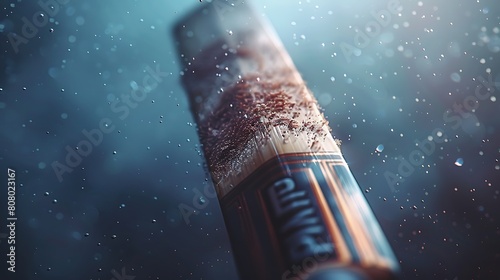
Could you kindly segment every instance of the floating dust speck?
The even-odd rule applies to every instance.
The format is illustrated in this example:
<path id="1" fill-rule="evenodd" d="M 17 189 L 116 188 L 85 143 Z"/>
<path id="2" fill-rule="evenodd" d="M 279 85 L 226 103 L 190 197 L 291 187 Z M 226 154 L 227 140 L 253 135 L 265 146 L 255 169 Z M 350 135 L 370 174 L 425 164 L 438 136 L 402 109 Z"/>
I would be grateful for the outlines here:
<path id="1" fill-rule="evenodd" d="M 454 82 L 459 83 L 461 81 L 461 77 L 458 73 L 454 72 L 456 73 L 452 73 L 450 76 L 451 80 Z"/>
<path id="2" fill-rule="evenodd" d="M 198 200 L 199 200 L 200 204 L 205 204 L 206 202 L 206 200 L 204 196 L 200 196 Z"/>
<path id="3" fill-rule="evenodd" d="M 456 159 L 456 160 L 454 164 L 459 167 L 460 167 L 462 166 L 464 162 L 463 158 L 460 158 Z"/>

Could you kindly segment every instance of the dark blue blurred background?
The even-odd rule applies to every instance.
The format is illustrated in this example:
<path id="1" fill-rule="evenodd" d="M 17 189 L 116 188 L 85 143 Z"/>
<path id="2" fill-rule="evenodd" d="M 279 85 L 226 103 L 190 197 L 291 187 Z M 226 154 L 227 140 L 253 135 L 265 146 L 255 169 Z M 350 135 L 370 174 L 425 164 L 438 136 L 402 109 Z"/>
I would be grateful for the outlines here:
<path id="1" fill-rule="evenodd" d="M 38 1 L 7 0 L 0 3 L 0 187 L 1 198 L 0 235 L 0 279 L 180 279 L 238 279 L 230 247 L 216 198 L 203 195 L 204 189 L 212 191 L 212 186 L 205 173 L 195 126 L 179 78 L 181 70 L 171 32 L 174 22 L 196 6 L 206 4 L 199 1 L 68 0 Z M 272 23 L 304 78 L 320 102 L 337 138 L 341 139 L 343 152 L 401 263 L 403 279 L 498 279 L 500 275 L 500 161 L 500 99 L 500 5 L 494 0 L 470 1 L 397 1 L 393 0 L 327 1 L 275 1 L 271 3 L 255 0 L 252 4 Z M 16 274 L 7 271 L 7 167 L 16 170 Z M 121 100 L 142 89 L 141 101 L 127 104 Z M 76 146 L 84 155 L 79 161 L 75 150 Z M 181 216 L 180 209 L 197 210 Z M 26 24 L 38 24 L 23 30 Z"/>

